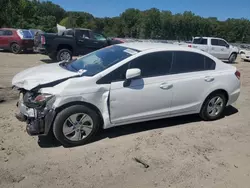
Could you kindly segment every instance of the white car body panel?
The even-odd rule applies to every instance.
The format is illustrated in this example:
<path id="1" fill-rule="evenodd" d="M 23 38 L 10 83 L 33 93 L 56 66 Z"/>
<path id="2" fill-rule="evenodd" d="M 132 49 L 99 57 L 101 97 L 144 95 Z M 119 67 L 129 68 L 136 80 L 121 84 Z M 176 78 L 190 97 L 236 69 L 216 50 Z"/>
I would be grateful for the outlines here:
<path id="1" fill-rule="evenodd" d="M 52 108 L 56 109 L 72 102 L 81 104 L 80 102 L 88 103 L 96 107 L 100 112 L 104 123 L 103 127 L 104 129 L 120 125 L 181 115 L 199 113 L 202 105 L 207 96 L 215 90 L 222 89 L 228 93 L 229 100 L 227 106 L 236 101 L 240 93 L 240 82 L 234 74 L 237 68 L 222 62 L 208 53 L 198 50 L 174 45 L 145 43 L 127 43 L 118 45 L 142 51 L 91 77 L 79 77 L 80 73 L 76 73 L 65 70 L 57 64 L 45 65 L 32 68 L 22 72 L 16 75 L 12 82 L 14 86 L 28 90 L 31 90 L 39 85 L 48 84 L 48 86 L 41 88 L 38 92 L 53 94 L 56 98 Z M 210 58 L 216 62 L 216 70 L 169 75 L 132 80 L 130 87 L 123 87 L 124 81 L 116 82 L 109 84 L 96 84 L 98 80 L 122 65 L 137 57 L 156 51 L 184 51 L 200 53 Z M 68 79 L 49 88 L 49 80 L 52 82 L 61 79 Z M 214 79 L 212 82 L 208 82 L 204 79 L 210 77 Z"/>

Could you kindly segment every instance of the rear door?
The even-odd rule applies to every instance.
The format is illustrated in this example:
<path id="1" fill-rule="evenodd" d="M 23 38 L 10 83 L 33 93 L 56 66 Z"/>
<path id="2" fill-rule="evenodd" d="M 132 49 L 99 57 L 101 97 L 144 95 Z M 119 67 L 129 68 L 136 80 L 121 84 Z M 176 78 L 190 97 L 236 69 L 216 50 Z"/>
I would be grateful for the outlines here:
<path id="1" fill-rule="evenodd" d="M 209 58 L 201 54 L 192 52 L 182 51 L 175 51 L 174 54 L 174 60 L 171 71 L 172 76 L 170 81 L 173 85 L 173 97 L 171 111 L 171 115 L 179 115 L 192 113 L 196 113 L 199 109 L 200 106 L 203 102 L 203 97 L 206 92 L 210 90 L 214 83 L 215 77 L 214 72 L 215 66 L 215 62 Z"/>
<path id="2" fill-rule="evenodd" d="M 171 66 L 172 60 L 172 52 L 155 52 L 153 53 L 144 55 L 137 58 L 128 63 L 122 70 L 122 74 L 119 73 L 119 75 L 124 75 L 121 80 L 114 80 L 111 82 L 110 99 L 110 110 L 111 122 L 115 124 L 124 124 L 124 123 L 141 121 L 153 118 L 158 118 L 163 117 L 169 115 L 169 111 L 171 106 L 172 94 L 172 88 L 171 83 L 168 83 L 169 70 Z M 124 85 L 125 76 L 126 70 L 129 68 L 139 68 L 141 71 L 141 77 L 130 81 L 132 82 L 128 85 Z"/>
<path id="3" fill-rule="evenodd" d="M 208 52 L 208 42 L 207 38 L 195 38 L 193 41 L 192 47 L 195 48 L 199 49 L 203 51 Z"/>

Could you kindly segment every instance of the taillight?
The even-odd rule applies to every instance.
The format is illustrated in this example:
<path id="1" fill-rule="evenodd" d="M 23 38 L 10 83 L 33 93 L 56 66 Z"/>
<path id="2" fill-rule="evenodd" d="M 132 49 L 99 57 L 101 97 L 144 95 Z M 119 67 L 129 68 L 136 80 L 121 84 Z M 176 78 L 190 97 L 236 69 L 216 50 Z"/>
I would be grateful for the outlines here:
<path id="1" fill-rule="evenodd" d="M 235 74 L 236 77 L 240 80 L 241 73 L 238 71 L 236 71 Z"/>
<path id="2" fill-rule="evenodd" d="M 189 44 L 188 47 L 192 48 L 191 47 L 193 46 Z"/>
<path id="3" fill-rule="evenodd" d="M 44 36 L 41 36 L 41 44 L 44 45 L 45 45 L 46 41 Z"/>

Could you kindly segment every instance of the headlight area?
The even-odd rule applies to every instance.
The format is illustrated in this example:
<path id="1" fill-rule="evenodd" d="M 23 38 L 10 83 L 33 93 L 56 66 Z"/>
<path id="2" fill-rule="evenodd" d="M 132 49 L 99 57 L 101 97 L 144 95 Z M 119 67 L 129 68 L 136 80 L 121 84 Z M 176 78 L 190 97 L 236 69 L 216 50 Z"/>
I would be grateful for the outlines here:
<path id="1" fill-rule="evenodd" d="M 26 129 L 29 135 L 33 136 L 40 135 L 47 135 L 49 131 L 51 125 L 55 116 L 55 112 L 52 106 L 55 101 L 55 96 L 50 94 L 26 92 L 24 95 L 23 100 L 23 107 L 27 109 L 24 109 L 23 108 L 24 114 L 21 110 L 22 106 L 19 107 L 21 111 L 25 116 L 25 110 L 28 111 L 32 111 L 35 112 L 31 115 L 26 113 L 26 119 L 27 125 Z"/>
<path id="2" fill-rule="evenodd" d="M 23 100 L 25 105 L 30 108 L 41 108 L 46 106 L 46 103 L 54 97 L 55 96 L 51 94 L 41 93 L 35 93 L 27 92 L 24 96 Z"/>

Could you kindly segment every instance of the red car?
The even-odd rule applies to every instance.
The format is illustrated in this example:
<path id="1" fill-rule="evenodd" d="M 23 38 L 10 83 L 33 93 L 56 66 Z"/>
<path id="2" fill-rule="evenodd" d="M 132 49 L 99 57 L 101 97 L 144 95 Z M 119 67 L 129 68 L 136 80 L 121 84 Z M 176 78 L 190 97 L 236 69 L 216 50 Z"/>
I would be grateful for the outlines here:
<path id="1" fill-rule="evenodd" d="M 34 37 L 30 31 L 29 30 L 19 29 L 1 28 L 0 29 L 0 49 L 10 50 L 12 52 L 16 54 L 17 54 L 23 51 L 28 51 L 33 50 L 34 42 Z"/>

